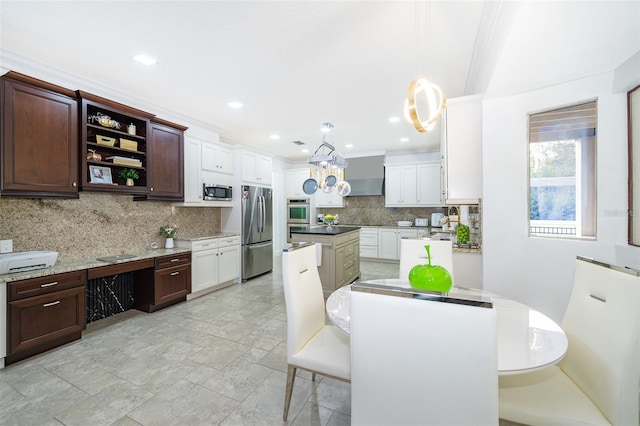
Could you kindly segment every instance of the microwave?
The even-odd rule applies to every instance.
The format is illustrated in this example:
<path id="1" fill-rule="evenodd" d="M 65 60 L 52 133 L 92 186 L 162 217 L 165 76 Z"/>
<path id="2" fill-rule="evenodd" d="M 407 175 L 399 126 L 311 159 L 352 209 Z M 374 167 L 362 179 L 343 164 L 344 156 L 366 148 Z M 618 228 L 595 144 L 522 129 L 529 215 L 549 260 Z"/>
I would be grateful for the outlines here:
<path id="1" fill-rule="evenodd" d="M 218 185 L 203 183 L 203 200 L 208 201 L 232 201 L 232 187 L 227 185 Z"/>

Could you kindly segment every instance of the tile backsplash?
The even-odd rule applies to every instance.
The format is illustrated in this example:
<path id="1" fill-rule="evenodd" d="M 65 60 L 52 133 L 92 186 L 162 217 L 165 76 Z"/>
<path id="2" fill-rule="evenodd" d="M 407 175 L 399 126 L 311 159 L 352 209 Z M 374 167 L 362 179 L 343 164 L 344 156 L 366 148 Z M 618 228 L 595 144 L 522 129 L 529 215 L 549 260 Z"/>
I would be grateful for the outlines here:
<path id="1" fill-rule="evenodd" d="M 178 238 L 182 237 L 186 238 L 204 236 L 219 233 L 221 228 L 220 208 L 192 208 L 174 207 L 168 202 L 133 201 L 131 196 L 106 194 L 80 193 L 80 199 L 36 199 L 0 198 L 0 239 L 13 239 L 13 251 L 50 250 L 59 252 L 58 261 L 69 261 L 143 250 L 153 242 L 163 245 L 165 239 L 157 234 L 161 225 L 174 224 L 178 226 Z"/>
<path id="2" fill-rule="evenodd" d="M 370 226 L 392 226 L 396 225 L 398 221 L 406 220 L 413 221 L 417 218 L 431 218 L 431 213 L 440 212 L 447 214 L 447 208 L 442 207 L 402 208 L 393 208 L 385 207 L 385 200 L 384 196 L 363 196 L 361 197 L 349 197 L 344 201 L 348 204 L 343 208 L 318 208 L 316 212 L 325 214 L 328 213 L 339 215 L 339 223 L 347 225 Z"/>

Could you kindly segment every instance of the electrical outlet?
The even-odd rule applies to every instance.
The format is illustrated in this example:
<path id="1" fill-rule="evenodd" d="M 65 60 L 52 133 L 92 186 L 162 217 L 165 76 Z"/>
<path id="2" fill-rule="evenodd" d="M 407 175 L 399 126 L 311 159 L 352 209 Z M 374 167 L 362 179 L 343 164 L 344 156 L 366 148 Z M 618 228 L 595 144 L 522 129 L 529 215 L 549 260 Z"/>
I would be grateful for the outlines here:
<path id="1" fill-rule="evenodd" d="M 13 252 L 13 245 L 12 240 L 1 240 L 0 243 L 0 253 L 9 253 Z"/>

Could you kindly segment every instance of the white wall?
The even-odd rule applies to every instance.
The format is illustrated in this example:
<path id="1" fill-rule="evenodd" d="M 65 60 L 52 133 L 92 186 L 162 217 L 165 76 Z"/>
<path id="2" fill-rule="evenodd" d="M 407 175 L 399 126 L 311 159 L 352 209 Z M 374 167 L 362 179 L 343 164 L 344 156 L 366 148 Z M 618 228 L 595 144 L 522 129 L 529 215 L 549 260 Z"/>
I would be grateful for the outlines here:
<path id="1" fill-rule="evenodd" d="M 485 289 L 522 302 L 541 311 L 557 321 L 561 321 L 571 291 L 575 256 L 580 254 L 616 264 L 616 245 L 626 245 L 627 225 L 627 165 L 626 94 L 613 92 L 613 72 L 505 98 L 486 99 L 483 103 L 483 284 Z M 597 218 L 597 241 L 563 240 L 528 237 L 527 113 L 575 103 L 598 97 Z"/>

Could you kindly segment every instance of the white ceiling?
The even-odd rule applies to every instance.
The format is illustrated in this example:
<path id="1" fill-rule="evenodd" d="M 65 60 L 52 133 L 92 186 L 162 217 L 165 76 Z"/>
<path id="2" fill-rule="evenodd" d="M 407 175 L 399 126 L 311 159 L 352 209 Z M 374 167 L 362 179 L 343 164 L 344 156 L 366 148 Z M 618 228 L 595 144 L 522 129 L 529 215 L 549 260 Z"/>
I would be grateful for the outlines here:
<path id="1" fill-rule="evenodd" d="M 435 1 L 418 5 L 413 1 L 44 1 L 0 1 L 2 67 L 18 70 L 28 61 L 93 83 L 125 98 L 142 100 L 144 104 L 184 117 L 189 117 L 218 130 L 226 142 L 245 145 L 295 161 L 308 157 L 292 141 L 304 141 L 312 153 L 321 141 L 320 124 L 330 121 L 336 127 L 329 139 L 344 156 L 387 151 L 424 151 L 438 147 L 439 129 L 428 135 L 420 135 L 406 122 L 388 123 L 391 116 L 400 116 L 408 85 L 418 71 L 429 76 L 451 98 L 482 92 L 494 96 L 513 94 L 614 69 L 640 49 L 640 1 L 566 2 Z M 159 63 L 148 68 L 133 61 L 132 57 L 142 52 L 158 58 Z M 416 29 L 430 28 L 430 43 L 416 36 Z M 231 110 L 226 104 L 237 99 L 246 105 L 242 110 Z M 282 137 L 277 142 L 269 138 L 274 132 Z M 420 48 L 422 64 L 415 58 Z M 401 144 L 401 137 L 411 140 Z M 417 21 L 416 10 L 422 11 Z"/>

